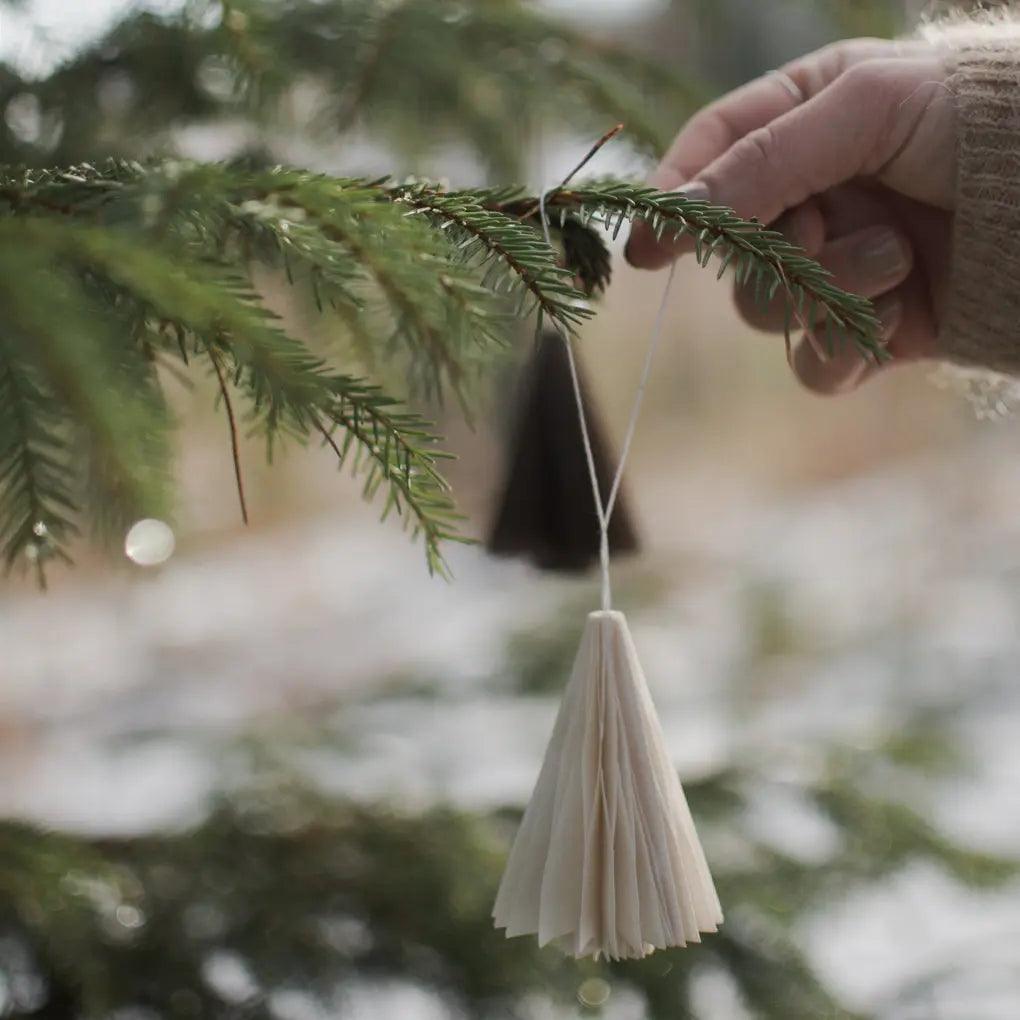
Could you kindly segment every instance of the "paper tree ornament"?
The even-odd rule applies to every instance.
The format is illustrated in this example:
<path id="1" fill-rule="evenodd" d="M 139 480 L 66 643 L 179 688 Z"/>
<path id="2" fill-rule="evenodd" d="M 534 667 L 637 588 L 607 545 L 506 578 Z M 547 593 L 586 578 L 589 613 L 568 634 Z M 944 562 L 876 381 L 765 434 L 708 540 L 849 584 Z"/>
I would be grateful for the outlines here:
<path id="1" fill-rule="evenodd" d="M 494 923 L 510 936 L 537 934 L 540 946 L 553 942 L 575 957 L 640 958 L 657 949 L 700 941 L 701 933 L 715 931 L 722 918 L 720 905 L 679 779 L 669 757 L 660 724 L 623 613 L 603 610 L 590 614 L 537 783 L 512 849 L 493 910 Z"/>

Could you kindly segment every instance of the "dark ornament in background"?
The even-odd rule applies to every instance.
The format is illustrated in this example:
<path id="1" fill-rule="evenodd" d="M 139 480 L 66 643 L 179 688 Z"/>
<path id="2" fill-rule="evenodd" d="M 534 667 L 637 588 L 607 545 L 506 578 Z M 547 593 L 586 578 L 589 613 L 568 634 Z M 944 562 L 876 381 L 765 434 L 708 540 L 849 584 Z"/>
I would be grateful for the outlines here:
<path id="1" fill-rule="evenodd" d="M 555 331 L 540 332 L 521 380 L 517 416 L 507 461 L 508 473 L 487 546 L 496 555 L 522 557 L 547 570 L 581 571 L 597 563 L 599 552 L 599 529 L 573 391 L 568 358 L 563 341 Z M 589 426 L 589 434 L 602 500 L 607 498 L 617 464 L 581 374 L 581 391 Z M 622 491 L 608 529 L 611 555 L 636 552 L 639 541 Z"/>

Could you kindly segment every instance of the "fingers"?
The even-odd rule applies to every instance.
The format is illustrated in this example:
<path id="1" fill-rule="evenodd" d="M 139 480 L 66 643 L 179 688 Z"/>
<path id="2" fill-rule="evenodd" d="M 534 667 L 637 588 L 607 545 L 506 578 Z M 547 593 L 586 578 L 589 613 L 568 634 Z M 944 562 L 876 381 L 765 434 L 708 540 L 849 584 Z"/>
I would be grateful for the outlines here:
<path id="1" fill-rule="evenodd" d="M 952 205 L 942 197 L 954 152 L 944 103 L 933 107 L 933 98 L 946 95 L 937 78 L 941 65 L 932 57 L 890 60 L 871 60 L 856 64 L 803 104 L 743 136 L 696 176 L 709 201 L 732 208 L 739 216 L 772 223 L 780 214 L 814 196 L 859 177 L 873 177 L 905 196 Z M 934 109 L 936 125 L 919 134 L 917 128 Z"/>
<path id="2" fill-rule="evenodd" d="M 894 90 L 875 87 L 881 77 L 867 64 L 860 64 L 800 106 L 744 136 L 697 175 L 712 202 L 731 207 L 738 215 L 771 223 L 782 213 L 811 197 L 863 174 L 870 164 L 884 161 L 875 153 L 886 132 L 886 114 L 890 101 L 900 98 Z"/>
<path id="3" fill-rule="evenodd" d="M 678 189 L 694 197 L 732 208 L 740 217 L 769 223 L 812 197 L 861 175 L 868 164 L 875 161 L 874 153 L 885 131 L 884 109 L 891 93 L 874 90 L 870 76 L 847 73 L 819 94 L 742 137 L 698 173 L 697 179 Z M 674 244 L 661 245 L 636 231 L 626 251 L 631 263 L 648 269 L 668 261 L 682 246 Z"/>
<path id="4" fill-rule="evenodd" d="M 864 359 L 850 343 L 846 343 L 831 357 L 820 351 L 817 344 L 805 336 L 793 354 L 792 367 L 802 385 L 816 393 L 827 395 L 847 392 L 900 364 L 935 355 L 936 330 L 924 280 L 916 271 L 904 283 L 875 302 L 876 314 L 883 325 L 881 337 L 892 359 L 879 366 Z"/>
<path id="5" fill-rule="evenodd" d="M 907 278 L 913 266 L 913 252 L 908 239 L 896 229 L 882 225 L 867 228 L 825 244 L 818 256 L 820 263 L 831 272 L 835 285 L 844 290 L 869 298 L 874 298 L 897 286 Z"/>
<path id="6" fill-rule="evenodd" d="M 913 250 L 907 238 L 897 230 L 887 225 L 874 225 L 823 244 L 815 257 L 831 273 L 834 286 L 868 298 L 875 298 L 893 289 L 907 279 L 913 267 Z M 782 330 L 786 317 L 786 296 L 777 294 L 772 302 L 761 304 L 755 302 L 753 287 L 737 287 L 736 292 L 737 307 L 747 322 L 758 329 Z"/>
<path id="7" fill-rule="evenodd" d="M 665 156 L 649 179 L 649 183 L 661 190 L 672 190 L 691 180 L 702 169 L 725 152 L 734 143 L 749 132 L 792 110 L 801 102 L 803 97 L 787 87 L 782 78 L 776 75 L 766 75 L 741 87 L 697 113 L 680 132 Z M 799 88 L 794 78 L 787 76 L 795 88 Z"/>
<path id="8" fill-rule="evenodd" d="M 650 179 L 650 183 L 663 190 L 675 190 L 697 178 L 701 172 L 747 135 L 794 111 L 805 100 L 816 96 L 850 67 L 864 60 L 900 51 L 903 45 L 883 40 L 860 39 L 829 46 L 785 66 L 780 75 L 770 74 L 751 82 L 706 107 L 692 118 L 679 134 Z M 640 268 L 658 268 L 673 257 L 675 245 L 668 241 L 660 242 L 645 224 L 636 224 L 627 245 L 626 258 Z"/>
<path id="9" fill-rule="evenodd" d="M 792 367 L 799 381 L 808 389 L 820 395 L 832 395 L 854 389 L 882 368 L 865 359 L 855 345 L 844 341 L 832 355 L 828 355 L 820 348 L 818 343 L 805 336 L 793 351 Z M 903 314 L 902 297 L 896 294 L 889 294 L 876 303 L 876 313 L 882 325 L 881 341 L 887 345 L 901 325 Z"/>
<path id="10" fill-rule="evenodd" d="M 812 258 L 816 258 L 823 247 L 827 231 L 827 223 L 825 215 L 819 204 L 814 201 L 808 201 L 785 214 L 775 223 L 774 228 L 784 234 L 791 243 L 802 248 L 805 254 Z"/>
<path id="11" fill-rule="evenodd" d="M 678 135 L 650 179 L 650 183 L 664 190 L 676 188 L 696 177 L 700 171 L 746 134 L 769 123 L 820 92 L 851 66 L 865 60 L 902 52 L 902 44 L 878 39 L 856 39 L 828 46 L 784 66 L 778 75 L 771 73 L 754 80 L 710 104 L 691 118 Z"/>

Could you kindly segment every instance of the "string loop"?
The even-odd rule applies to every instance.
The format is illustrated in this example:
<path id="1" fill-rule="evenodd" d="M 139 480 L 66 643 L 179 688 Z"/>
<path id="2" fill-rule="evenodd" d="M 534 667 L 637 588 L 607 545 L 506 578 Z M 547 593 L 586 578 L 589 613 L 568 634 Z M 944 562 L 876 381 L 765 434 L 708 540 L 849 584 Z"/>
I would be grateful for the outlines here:
<path id="1" fill-rule="evenodd" d="M 661 336 L 665 312 L 674 278 L 676 262 L 671 263 L 650 336 L 638 385 L 632 405 L 618 463 L 607 498 L 604 503 L 601 495 L 570 333 L 558 320 L 551 320 L 565 345 L 584 450 L 599 528 L 599 553 L 601 577 L 601 608 L 608 611 L 612 604 L 611 594 L 608 528 L 620 489 L 625 463 L 629 454 L 650 374 L 651 367 Z M 544 238 L 549 247 L 553 248 L 546 202 L 548 194 L 560 188 L 556 187 L 543 189 L 539 197 L 539 211 Z"/>

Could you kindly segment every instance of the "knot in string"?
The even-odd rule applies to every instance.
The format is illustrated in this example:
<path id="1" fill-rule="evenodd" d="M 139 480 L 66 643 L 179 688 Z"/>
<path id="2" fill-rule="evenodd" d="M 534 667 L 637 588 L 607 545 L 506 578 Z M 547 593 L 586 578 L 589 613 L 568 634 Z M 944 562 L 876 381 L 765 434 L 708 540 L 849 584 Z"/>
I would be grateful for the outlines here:
<path id="1" fill-rule="evenodd" d="M 665 312 L 675 273 L 675 261 L 671 263 L 650 336 L 638 385 L 632 405 L 617 467 L 606 500 L 602 500 L 580 385 L 571 336 L 564 324 L 555 318 L 550 320 L 565 345 L 575 401 L 599 530 L 599 551 L 601 578 L 601 608 L 606 611 L 612 608 L 608 528 L 620 489 L 625 463 L 629 454 L 649 377 L 652 363 L 660 340 Z M 553 248 L 547 206 L 547 195 L 558 190 L 560 186 L 543 188 L 538 200 L 541 223 L 545 242 Z"/>

